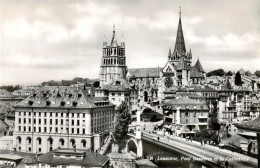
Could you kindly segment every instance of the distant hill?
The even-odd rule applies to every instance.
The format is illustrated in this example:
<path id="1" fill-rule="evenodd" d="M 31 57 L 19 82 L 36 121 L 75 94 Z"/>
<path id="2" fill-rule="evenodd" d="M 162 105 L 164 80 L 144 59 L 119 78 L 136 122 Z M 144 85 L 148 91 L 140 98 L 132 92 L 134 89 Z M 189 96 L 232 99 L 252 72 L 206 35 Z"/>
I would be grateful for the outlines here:
<path id="1" fill-rule="evenodd" d="M 69 86 L 77 84 L 81 84 L 82 83 L 86 84 L 86 86 L 91 87 L 89 86 L 99 87 L 99 79 L 91 79 L 85 78 L 77 77 L 71 80 L 65 80 L 57 81 L 53 80 L 45 82 L 43 82 L 42 81 L 41 86 Z"/>

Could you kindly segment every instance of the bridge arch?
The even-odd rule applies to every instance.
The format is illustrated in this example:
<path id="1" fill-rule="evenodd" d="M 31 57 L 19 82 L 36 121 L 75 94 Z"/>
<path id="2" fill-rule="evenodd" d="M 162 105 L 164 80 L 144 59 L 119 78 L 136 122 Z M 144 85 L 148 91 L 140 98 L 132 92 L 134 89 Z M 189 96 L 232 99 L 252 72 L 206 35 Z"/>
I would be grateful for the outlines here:
<path id="1" fill-rule="evenodd" d="M 128 140 L 127 139 L 126 150 L 128 152 L 132 151 L 132 152 L 136 153 L 137 158 L 142 158 L 143 156 L 143 149 L 142 140 L 140 139 L 136 139 L 132 137 Z"/>

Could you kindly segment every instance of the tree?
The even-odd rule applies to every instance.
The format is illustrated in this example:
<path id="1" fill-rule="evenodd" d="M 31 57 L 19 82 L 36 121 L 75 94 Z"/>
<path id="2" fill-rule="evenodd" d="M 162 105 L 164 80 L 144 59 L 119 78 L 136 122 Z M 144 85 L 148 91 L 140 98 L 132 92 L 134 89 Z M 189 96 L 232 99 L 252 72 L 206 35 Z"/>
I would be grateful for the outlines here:
<path id="1" fill-rule="evenodd" d="M 212 71 L 207 73 L 208 78 L 210 76 L 224 76 L 225 74 L 224 70 L 222 69 L 216 69 L 218 70 L 214 70 Z"/>
<path id="2" fill-rule="evenodd" d="M 118 145 L 118 152 L 121 152 L 121 148 L 122 150 L 124 146 L 125 146 L 127 137 L 128 129 L 129 124 L 131 123 L 131 114 L 130 114 L 128 106 L 126 102 L 122 102 L 118 109 L 117 113 L 117 117 L 114 131 L 112 135 L 112 139 L 114 143 Z"/>
<path id="3" fill-rule="evenodd" d="M 226 74 L 226 76 L 232 76 L 234 74 L 230 71 L 229 70 Z"/>
<path id="4" fill-rule="evenodd" d="M 246 70 L 245 75 L 249 76 L 253 74 L 249 71 L 247 71 Z"/>
<path id="5" fill-rule="evenodd" d="M 241 76 L 239 70 L 236 74 L 235 79 L 235 85 L 240 86 L 242 86 L 242 81 Z"/>
<path id="6" fill-rule="evenodd" d="M 256 70 L 254 73 L 254 75 L 257 75 L 255 76 L 260 77 L 260 70 Z"/>
<path id="7" fill-rule="evenodd" d="M 221 127 L 219 123 L 218 116 L 217 101 L 215 101 L 212 103 L 213 107 L 211 115 L 210 122 L 209 124 L 211 129 L 218 132 L 218 138 L 219 136 L 219 131 Z M 218 139 L 220 139 L 219 137 Z"/>

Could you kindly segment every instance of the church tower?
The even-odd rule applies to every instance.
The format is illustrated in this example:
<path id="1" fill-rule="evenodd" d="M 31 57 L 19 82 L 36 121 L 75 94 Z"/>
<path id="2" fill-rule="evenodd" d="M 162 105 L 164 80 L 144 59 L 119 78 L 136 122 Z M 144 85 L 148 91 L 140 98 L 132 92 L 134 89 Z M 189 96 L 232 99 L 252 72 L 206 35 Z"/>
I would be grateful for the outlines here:
<path id="1" fill-rule="evenodd" d="M 103 55 L 101 60 L 100 73 L 100 85 L 101 87 L 114 81 L 114 80 L 121 79 L 125 79 L 127 66 L 126 68 L 125 46 L 123 35 L 122 38 L 121 45 L 118 45 L 117 43 L 115 29 L 115 25 L 113 28 L 113 33 L 111 42 L 108 46 L 106 39 L 106 37 L 104 37 L 103 46 Z"/>
<path id="2" fill-rule="evenodd" d="M 186 63 L 187 63 L 190 67 L 192 58 L 191 49 L 188 53 L 186 50 L 185 42 L 183 33 L 181 17 L 181 8 L 180 6 L 179 16 L 179 20 L 177 32 L 175 46 L 173 52 L 169 52 L 168 59 L 169 61 L 175 65 L 177 65 L 181 58 L 183 57 Z"/>

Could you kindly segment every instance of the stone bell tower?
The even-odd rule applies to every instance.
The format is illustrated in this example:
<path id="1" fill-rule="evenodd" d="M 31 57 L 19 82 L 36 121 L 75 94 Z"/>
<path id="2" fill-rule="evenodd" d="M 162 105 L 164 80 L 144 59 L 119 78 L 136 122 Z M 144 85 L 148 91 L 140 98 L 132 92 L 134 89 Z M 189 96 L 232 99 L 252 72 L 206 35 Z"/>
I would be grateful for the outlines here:
<path id="1" fill-rule="evenodd" d="M 121 79 L 125 79 L 126 75 L 126 71 L 127 69 L 126 64 L 125 49 L 125 45 L 124 40 L 122 35 L 122 38 L 121 45 L 118 45 L 117 43 L 115 29 L 115 25 L 113 28 L 113 32 L 112 39 L 110 44 L 107 44 L 106 38 L 104 38 L 103 45 L 103 55 L 101 60 L 100 73 L 100 85 L 101 87 L 114 81 L 114 80 Z"/>

